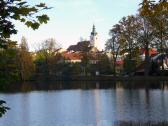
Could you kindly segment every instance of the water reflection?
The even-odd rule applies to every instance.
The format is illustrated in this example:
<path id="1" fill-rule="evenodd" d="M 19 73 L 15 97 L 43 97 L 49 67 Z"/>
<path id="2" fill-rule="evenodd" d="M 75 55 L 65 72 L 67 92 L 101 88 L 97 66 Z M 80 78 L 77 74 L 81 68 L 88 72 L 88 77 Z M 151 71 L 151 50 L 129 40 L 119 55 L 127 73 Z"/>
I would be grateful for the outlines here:
<path id="1" fill-rule="evenodd" d="M 10 108 L 12 108 L 4 117 L 0 119 L 0 126 L 65 126 L 128 126 L 132 125 L 138 126 L 145 125 L 143 126 L 157 125 L 161 126 L 168 125 L 168 92 L 167 87 L 168 83 L 164 82 L 155 82 L 151 83 L 133 82 L 97 82 L 70 83 L 60 83 L 51 83 L 47 84 L 37 83 L 33 84 L 29 83 L 22 84 L 16 91 L 20 91 L 17 93 L 0 93 L 0 99 L 6 100 Z M 63 88 L 72 90 L 62 90 Z M 22 93 L 21 91 L 25 91 L 28 93 Z"/>
<path id="2" fill-rule="evenodd" d="M 47 90 L 59 90 L 76 89 L 86 89 L 84 90 L 91 89 L 131 89 L 145 89 L 148 98 L 148 93 L 149 89 L 153 89 L 168 90 L 168 81 L 156 81 L 152 82 L 136 81 L 123 81 L 125 82 L 117 81 L 118 82 L 112 81 L 102 81 L 98 82 L 92 81 L 87 81 L 83 82 L 77 81 L 73 81 L 69 82 L 65 81 L 64 82 L 61 81 L 57 82 L 27 82 L 20 84 L 10 85 L 8 88 L 8 92 L 27 92 L 32 91 Z"/>

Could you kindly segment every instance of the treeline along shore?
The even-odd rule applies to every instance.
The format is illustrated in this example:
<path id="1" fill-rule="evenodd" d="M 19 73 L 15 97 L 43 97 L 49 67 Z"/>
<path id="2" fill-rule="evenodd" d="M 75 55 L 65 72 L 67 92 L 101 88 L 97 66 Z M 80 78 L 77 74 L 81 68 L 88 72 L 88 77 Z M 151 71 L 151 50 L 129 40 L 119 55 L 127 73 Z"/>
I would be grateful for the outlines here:
<path id="1" fill-rule="evenodd" d="M 10 85 L 17 83 L 29 81 L 96 81 L 135 80 L 135 81 L 144 80 L 150 81 L 155 80 L 167 80 L 168 70 L 168 8 L 168 2 L 164 0 L 161 0 L 157 2 L 153 1 L 143 0 L 141 4 L 137 14 L 124 17 L 116 24 L 112 27 L 109 31 L 110 38 L 105 42 L 105 49 L 101 51 L 97 50 L 94 46 L 85 41 L 79 42 L 78 47 L 80 44 L 80 51 L 72 52 L 72 50 L 68 51 L 68 48 L 65 52 L 53 38 L 45 40 L 40 44 L 35 47 L 36 48 L 32 53 L 28 46 L 27 40 L 24 36 L 20 43 L 11 41 L 9 38 L 11 33 L 6 38 L 2 33 L 0 41 L 0 86 L 2 89 Z M 95 27 L 93 27 L 93 32 L 91 33 L 93 36 L 97 34 L 95 31 Z M 71 48 L 76 48 L 76 46 L 72 45 Z M 42 16 L 47 20 L 46 16 Z"/>

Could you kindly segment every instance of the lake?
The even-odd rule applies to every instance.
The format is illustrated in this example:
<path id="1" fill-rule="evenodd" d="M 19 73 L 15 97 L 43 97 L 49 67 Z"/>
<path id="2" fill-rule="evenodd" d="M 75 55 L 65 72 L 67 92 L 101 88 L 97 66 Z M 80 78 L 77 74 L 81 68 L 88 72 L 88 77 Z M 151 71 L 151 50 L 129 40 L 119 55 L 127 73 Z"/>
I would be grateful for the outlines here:
<path id="1" fill-rule="evenodd" d="M 168 82 L 147 82 L 139 81 L 137 82 L 70 82 L 59 83 L 53 82 L 48 84 L 40 83 L 32 84 L 26 83 L 16 87 L 19 89 L 14 89 L 7 93 L 0 93 L 0 99 L 5 100 L 7 104 L 11 109 L 0 120 L 0 126 L 123 126 L 132 124 L 138 125 L 140 124 L 145 125 L 150 124 L 159 125 L 163 123 L 168 124 L 168 104 Z"/>

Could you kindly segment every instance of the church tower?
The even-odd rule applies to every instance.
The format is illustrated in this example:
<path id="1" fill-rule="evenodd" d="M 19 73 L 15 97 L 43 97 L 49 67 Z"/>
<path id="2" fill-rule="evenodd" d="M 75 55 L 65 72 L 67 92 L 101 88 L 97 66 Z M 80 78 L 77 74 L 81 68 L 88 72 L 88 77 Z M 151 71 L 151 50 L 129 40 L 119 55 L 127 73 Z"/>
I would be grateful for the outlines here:
<path id="1" fill-rule="evenodd" d="M 93 25 L 93 27 L 90 38 L 90 45 L 93 47 L 97 47 L 98 41 L 98 33 L 96 32 L 95 25 Z"/>

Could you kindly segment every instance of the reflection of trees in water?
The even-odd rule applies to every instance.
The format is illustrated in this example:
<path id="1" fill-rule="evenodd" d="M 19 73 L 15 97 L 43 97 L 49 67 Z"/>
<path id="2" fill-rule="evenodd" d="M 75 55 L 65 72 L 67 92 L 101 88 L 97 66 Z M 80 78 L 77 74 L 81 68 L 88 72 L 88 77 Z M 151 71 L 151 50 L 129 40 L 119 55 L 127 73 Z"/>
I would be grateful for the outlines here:
<path id="1" fill-rule="evenodd" d="M 153 121 L 147 122 L 137 122 L 129 121 L 131 122 L 122 121 L 118 121 L 114 123 L 114 126 L 167 126 L 168 124 L 168 122 L 164 121 L 166 122 L 151 122 Z"/>
<path id="2" fill-rule="evenodd" d="M 168 81 L 147 81 L 141 80 L 143 81 L 126 81 L 122 83 L 123 87 L 123 88 L 128 89 L 146 89 L 144 90 L 156 89 L 167 90 L 168 88 Z"/>
<path id="3" fill-rule="evenodd" d="M 48 81 L 43 81 L 41 82 L 27 82 L 20 84 L 11 85 L 8 87 L 8 91 L 11 92 L 17 92 L 19 91 L 24 92 L 36 90 L 55 90 L 72 89 L 86 89 L 84 90 L 91 89 L 131 89 L 145 89 L 146 93 L 148 93 L 148 90 L 153 89 L 155 89 L 168 90 L 168 81 L 147 81 L 54 81 L 46 82 Z"/>

